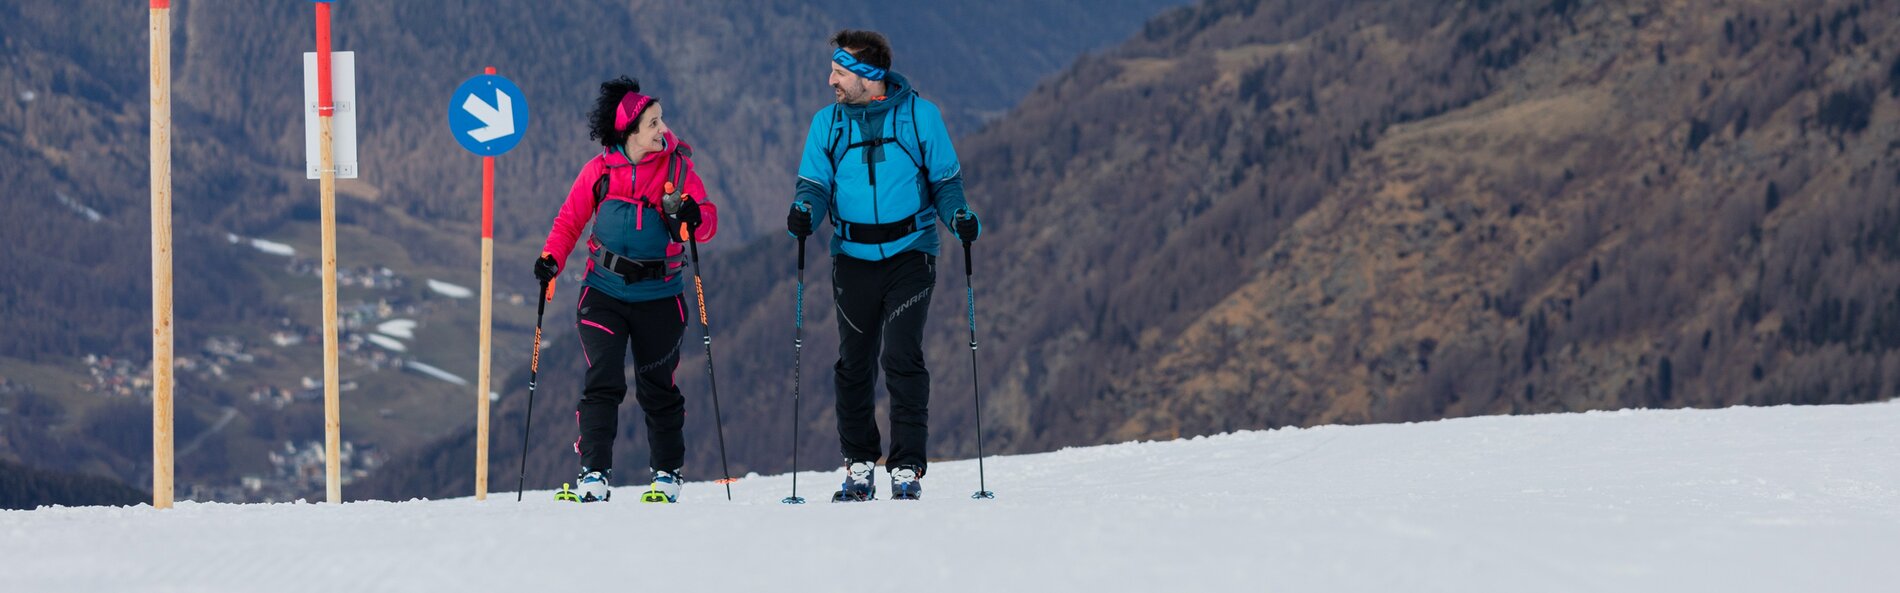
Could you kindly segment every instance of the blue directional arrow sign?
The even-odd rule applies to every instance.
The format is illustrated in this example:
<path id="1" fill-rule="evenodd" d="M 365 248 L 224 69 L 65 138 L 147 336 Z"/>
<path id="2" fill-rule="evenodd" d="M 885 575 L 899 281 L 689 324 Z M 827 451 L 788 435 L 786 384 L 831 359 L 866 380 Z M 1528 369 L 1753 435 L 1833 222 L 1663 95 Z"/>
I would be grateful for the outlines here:
<path id="1" fill-rule="evenodd" d="M 453 136 L 463 147 L 480 156 L 497 156 L 509 151 L 519 143 L 529 124 L 529 110 L 525 96 L 517 86 L 506 78 L 496 75 L 480 75 L 467 80 L 452 93 L 448 111 L 448 123 Z"/>

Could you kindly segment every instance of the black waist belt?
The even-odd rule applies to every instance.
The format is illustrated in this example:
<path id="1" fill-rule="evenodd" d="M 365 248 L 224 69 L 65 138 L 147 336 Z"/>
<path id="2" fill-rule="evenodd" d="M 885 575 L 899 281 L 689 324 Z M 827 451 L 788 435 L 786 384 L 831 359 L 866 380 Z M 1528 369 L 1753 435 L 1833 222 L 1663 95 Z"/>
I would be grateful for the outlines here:
<path id="1" fill-rule="evenodd" d="M 671 264 L 685 262 L 685 255 L 673 256 L 663 259 L 637 260 L 624 257 L 601 246 L 594 254 L 594 260 L 599 268 L 621 278 L 628 284 L 639 281 L 661 279 L 669 275 Z"/>
<path id="2" fill-rule="evenodd" d="M 881 244 L 899 240 L 919 230 L 919 221 L 924 220 L 924 228 L 928 228 L 929 222 L 935 215 L 935 208 L 930 208 L 904 220 L 889 223 L 873 224 L 836 221 L 837 234 L 846 241 L 865 244 Z"/>

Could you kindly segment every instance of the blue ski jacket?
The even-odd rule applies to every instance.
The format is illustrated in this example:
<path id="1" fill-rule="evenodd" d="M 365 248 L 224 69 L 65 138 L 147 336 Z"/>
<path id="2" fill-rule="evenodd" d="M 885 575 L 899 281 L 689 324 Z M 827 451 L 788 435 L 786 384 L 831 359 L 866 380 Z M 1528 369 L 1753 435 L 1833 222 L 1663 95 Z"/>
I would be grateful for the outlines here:
<path id="1" fill-rule="evenodd" d="M 960 164 L 936 104 L 919 97 L 903 75 L 888 72 L 886 98 L 865 105 L 833 104 L 818 111 L 810 124 L 799 169 L 795 201 L 808 205 L 816 220 L 819 215 L 832 222 L 831 253 L 869 261 L 879 261 L 907 251 L 939 254 L 940 240 L 934 226 L 940 222 L 952 230 L 955 213 L 968 209 L 963 189 Z M 858 233 L 868 225 L 880 225 L 883 234 Z M 879 242 L 864 242 L 865 235 L 891 239 Z"/>

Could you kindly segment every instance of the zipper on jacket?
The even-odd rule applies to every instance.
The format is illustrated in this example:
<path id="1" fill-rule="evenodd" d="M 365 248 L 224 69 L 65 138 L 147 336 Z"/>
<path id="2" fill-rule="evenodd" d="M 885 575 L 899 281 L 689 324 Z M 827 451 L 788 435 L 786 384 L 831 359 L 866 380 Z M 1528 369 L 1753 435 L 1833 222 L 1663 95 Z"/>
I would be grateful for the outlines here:
<path id="1" fill-rule="evenodd" d="M 873 224 L 881 224 L 881 210 L 878 197 L 878 190 L 875 173 L 878 163 L 871 157 L 875 156 L 871 151 L 877 149 L 880 145 L 874 144 L 865 148 L 864 159 L 869 172 L 868 176 L 872 193 L 873 209 Z M 880 243 L 878 247 L 880 260 L 888 257 L 885 253 L 884 249 Z M 868 125 L 860 114 L 860 130 L 868 130 Z"/>
<path id="2" fill-rule="evenodd" d="M 863 134 L 868 145 L 864 147 L 863 159 L 867 166 L 869 178 L 869 182 L 873 189 L 875 197 L 876 177 L 876 161 L 874 163 L 872 151 L 877 149 L 878 145 L 873 143 L 875 139 L 871 138 L 869 134 Z M 863 114 L 860 114 L 859 121 L 861 131 L 868 131 L 868 122 L 863 118 Z M 878 222 L 879 216 L 874 211 L 874 222 Z"/>
<path id="3" fill-rule="evenodd" d="M 638 187 L 638 165 L 627 154 L 623 144 L 620 148 L 622 156 L 630 163 L 629 170 L 629 190 L 634 193 L 633 198 L 636 208 L 633 216 L 636 231 L 643 231 L 644 202 L 641 201 L 641 196 L 637 195 Z M 627 244 L 630 253 L 633 246 L 631 239 Z"/>

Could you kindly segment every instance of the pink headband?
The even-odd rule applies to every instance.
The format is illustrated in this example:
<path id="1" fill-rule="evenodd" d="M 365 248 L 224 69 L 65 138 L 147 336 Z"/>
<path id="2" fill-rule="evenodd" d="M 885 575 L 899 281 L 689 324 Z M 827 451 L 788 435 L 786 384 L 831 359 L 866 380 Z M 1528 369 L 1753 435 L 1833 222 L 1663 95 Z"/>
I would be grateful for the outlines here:
<path id="1" fill-rule="evenodd" d="M 635 92 L 630 92 L 623 96 L 618 105 L 616 111 L 615 130 L 623 132 L 628 131 L 632 126 L 639 115 L 647 106 L 654 102 L 652 98 L 646 95 Z"/>

